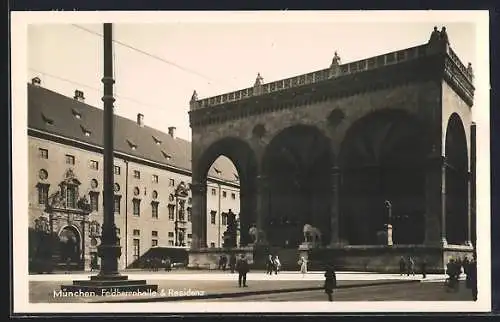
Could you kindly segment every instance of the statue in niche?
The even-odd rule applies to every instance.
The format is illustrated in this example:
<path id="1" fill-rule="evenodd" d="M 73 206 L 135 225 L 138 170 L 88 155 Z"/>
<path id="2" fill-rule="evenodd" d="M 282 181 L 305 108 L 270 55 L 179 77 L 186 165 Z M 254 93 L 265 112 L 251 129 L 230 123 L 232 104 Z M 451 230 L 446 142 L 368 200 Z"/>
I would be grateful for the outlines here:
<path id="1" fill-rule="evenodd" d="M 265 233 L 262 229 L 258 230 L 255 224 L 253 224 L 249 229 L 248 233 L 251 239 L 251 243 L 255 245 L 256 244 L 265 244 L 266 242 L 266 237 Z"/>
<path id="2" fill-rule="evenodd" d="M 474 77 L 474 74 L 472 66 L 472 65 L 469 61 L 467 68 L 467 72 L 473 80 Z"/>

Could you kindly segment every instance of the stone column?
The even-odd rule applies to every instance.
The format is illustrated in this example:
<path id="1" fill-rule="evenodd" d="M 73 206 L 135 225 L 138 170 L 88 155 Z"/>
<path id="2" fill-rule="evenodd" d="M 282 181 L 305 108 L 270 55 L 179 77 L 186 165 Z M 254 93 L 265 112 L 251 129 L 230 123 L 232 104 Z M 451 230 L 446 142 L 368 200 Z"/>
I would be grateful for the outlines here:
<path id="1" fill-rule="evenodd" d="M 331 231 L 330 246 L 340 246 L 339 231 L 339 227 L 340 207 L 339 203 L 340 197 L 339 199 L 340 187 L 340 169 L 337 167 L 333 167 L 330 174 L 331 176 L 331 198 L 330 221 L 330 229 Z"/>
<path id="2" fill-rule="evenodd" d="M 207 248 L 206 234 L 207 226 L 207 211 L 206 207 L 207 189 L 206 183 L 193 183 L 192 186 L 192 249 Z"/>
<path id="3" fill-rule="evenodd" d="M 472 246 L 472 230 L 471 226 L 472 220 L 472 213 L 471 198 L 472 200 L 471 191 L 471 179 L 472 177 L 471 172 L 468 172 L 467 179 L 467 194 L 468 198 L 467 209 L 467 234 L 466 245 L 473 247 Z"/>
<path id="4" fill-rule="evenodd" d="M 426 174 L 426 181 L 425 188 L 426 194 L 425 235 L 425 239 L 424 243 L 427 245 L 446 245 L 446 193 L 445 180 L 446 170 L 444 157 L 440 156 L 431 156 L 428 160 Z"/>
<path id="5" fill-rule="evenodd" d="M 255 216 L 256 224 L 256 228 L 260 231 L 265 231 L 264 226 L 264 222 L 267 217 L 268 219 L 269 205 L 269 181 L 267 176 L 263 175 L 259 175 L 257 178 L 256 201 L 256 218 Z"/>

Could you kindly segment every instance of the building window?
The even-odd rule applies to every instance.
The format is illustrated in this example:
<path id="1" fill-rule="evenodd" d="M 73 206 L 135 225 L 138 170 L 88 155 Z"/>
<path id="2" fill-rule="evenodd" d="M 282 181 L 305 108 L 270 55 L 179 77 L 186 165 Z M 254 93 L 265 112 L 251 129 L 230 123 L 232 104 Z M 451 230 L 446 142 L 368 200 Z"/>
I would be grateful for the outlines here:
<path id="1" fill-rule="evenodd" d="M 223 213 L 221 217 L 222 226 L 223 225 L 227 225 L 227 214 Z"/>
<path id="2" fill-rule="evenodd" d="M 169 246 L 174 246 L 174 241 L 173 240 L 169 240 L 168 243 Z"/>
<path id="3" fill-rule="evenodd" d="M 158 245 L 158 240 L 156 239 L 152 239 L 152 244 L 151 242 L 152 246 L 153 247 L 159 246 Z"/>
<path id="4" fill-rule="evenodd" d="M 120 234 L 120 229 L 118 228 L 116 228 L 116 235 L 119 236 Z"/>
<path id="5" fill-rule="evenodd" d="M 216 189 L 212 188 L 211 191 L 212 195 L 214 195 L 215 197 L 216 193 Z"/>
<path id="6" fill-rule="evenodd" d="M 153 218 L 157 219 L 158 217 L 158 207 L 159 203 L 154 201 L 151 203 L 152 209 L 152 218 Z"/>
<path id="7" fill-rule="evenodd" d="M 114 168 L 114 174 L 116 175 L 120 175 L 121 171 L 121 170 L 120 166 L 115 165 Z"/>
<path id="8" fill-rule="evenodd" d="M 133 239 L 133 260 L 136 261 L 139 259 L 140 255 L 140 240 L 138 239 Z"/>
<path id="9" fill-rule="evenodd" d="M 169 205 L 168 208 L 168 213 L 169 211 L 168 216 L 169 220 L 173 221 L 175 216 L 174 211 L 174 205 Z"/>
<path id="10" fill-rule="evenodd" d="M 152 182 L 154 183 L 158 183 L 159 181 L 158 175 L 152 175 Z"/>
<path id="11" fill-rule="evenodd" d="M 134 197 L 133 202 L 133 215 L 136 216 L 140 216 L 140 204 L 141 200 L 139 199 L 135 199 Z"/>
<path id="12" fill-rule="evenodd" d="M 192 199 L 190 196 L 188 199 L 188 204 L 192 204 Z"/>
<path id="13" fill-rule="evenodd" d="M 211 242 L 210 245 L 211 248 L 215 248 L 215 243 L 213 242 Z"/>
<path id="14" fill-rule="evenodd" d="M 92 191 L 88 194 L 90 195 L 90 199 L 91 211 L 98 211 L 99 197 L 99 193 L 97 192 Z"/>
<path id="15" fill-rule="evenodd" d="M 116 195 L 114 197 L 114 213 L 119 214 L 120 214 L 121 210 L 121 196 L 117 195 Z"/>
<path id="16" fill-rule="evenodd" d="M 236 199 L 236 194 L 235 193 L 231 193 L 231 197 L 233 200 Z"/>
<path id="17" fill-rule="evenodd" d="M 173 179 L 169 179 L 169 186 L 173 187 L 174 185 L 175 187 L 175 180 Z"/>
<path id="18" fill-rule="evenodd" d="M 48 159 L 48 151 L 47 149 L 39 148 L 39 154 L 40 158 L 44 159 Z"/>
<path id="19" fill-rule="evenodd" d="M 152 237 L 158 237 L 158 231 L 152 231 Z"/>
<path id="20" fill-rule="evenodd" d="M 134 229 L 133 232 L 133 236 L 140 236 L 140 230 L 136 229 Z"/>
<path id="21" fill-rule="evenodd" d="M 92 160 L 90 162 L 90 168 L 94 170 L 98 170 L 99 169 L 99 165 L 98 161 Z"/>
<path id="22" fill-rule="evenodd" d="M 192 209 L 193 208 L 189 207 L 186 209 L 187 213 L 187 221 L 190 222 L 192 221 Z"/>
<path id="23" fill-rule="evenodd" d="M 226 198 L 227 197 L 227 193 L 228 192 L 224 191 L 222 193 L 223 198 Z"/>
<path id="24" fill-rule="evenodd" d="M 65 160 L 66 164 L 74 165 L 75 163 L 75 157 L 73 155 L 69 155 L 69 154 L 65 156 Z"/>
<path id="25" fill-rule="evenodd" d="M 38 188 L 38 203 L 42 205 L 43 204 L 47 204 L 48 198 L 49 185 L 47 184 L 39 184 L 37 188 Z"/>
<path id="26" fill-rule="evenodd" d="M 216 224 L 216 211 L 212 211 L 210 212 L 211 218 L 211 224 Z"/>
<path id="27" fill-rule="evenodd" d="M 168 232 L 168 237 L 174 237 L 174 232 Z"/>
<path id="28" fill-rule="evenodd" d="M 140 171 L 136 170 L 134 170 L 133 173 L 133 177 L 137 179 L 140 179 Z"/>
<path id="29" fill-rule="evenodd" d="M 187 234 L 187 238 L 192 238 L 192 234 Z"/>
<path id="30" fill-rule="evenodd" d="M 67 186 L 66 189 L 66 206 L 69 208 L 76 208 L 77 191 L 77 187 L 75 186 Z"/>

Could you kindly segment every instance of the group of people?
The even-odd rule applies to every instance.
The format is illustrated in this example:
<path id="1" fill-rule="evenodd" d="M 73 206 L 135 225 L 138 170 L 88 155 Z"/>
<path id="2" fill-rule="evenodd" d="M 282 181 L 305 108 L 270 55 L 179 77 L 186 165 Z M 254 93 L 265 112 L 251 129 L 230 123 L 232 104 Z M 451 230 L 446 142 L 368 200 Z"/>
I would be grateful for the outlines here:
<path id="1" fill-rule="evenodd" d="M 274 272 L 276 276 L 277 275 L 281 268 L 281 263 L 279 258 L 278 255 L 269 254 L 266 265 L 266 274 L 272 275 Z"/>
<path id="2" fill-rule="evenodd" d="M 232 274 L 233 272 L 234 274 L 237 262 L 236 257 L 234 254 L 231 254 L 229 258 L 225 255 L 221 255 L 219 258 L 218 263 L 218 269 L 224 271 L 228 268 L 228 264 L 229 264 L 229 268 Z"/>
<path id="3" fill-rule="evenodd" d="M 406 275 L 408 276 L 413 275 L 414 277 L 416 268 L 416 263 L 415 259 L 411 256 L 406 256 L 408 257 L 401 256 L 399 263 L 400 274 L 401 276 Z M 425 258 L 421 263 L 421 270 L 423 278 L 426 278 L 426 266 L 427 264 Z"/>
<path id="4" fill-rule="evenodd" d="M 477 264 L 474 258 L 470 260 L 466 257 L 462 259 L 458 258 L 458 259 L 451 258 L 447 264 L 446 269 L 446 273 L 448 276 L 446 284 L 449 288 L 458 291 L 459 287 L 459 279 L 461 274 L 464 273 L 466 276 L 466 287 L 471 290 L 474 302 L 477 298 Z"/>
<path id="5" fill-rule="evenodd" d="M 143 267 L 152 271 L 159 271 L 160 267 L 166 271 L 171 271 L 172 267 L 172 262 L 170 258 L 162 258 L 155 257 L 151 258 L 146 259 Z"/>

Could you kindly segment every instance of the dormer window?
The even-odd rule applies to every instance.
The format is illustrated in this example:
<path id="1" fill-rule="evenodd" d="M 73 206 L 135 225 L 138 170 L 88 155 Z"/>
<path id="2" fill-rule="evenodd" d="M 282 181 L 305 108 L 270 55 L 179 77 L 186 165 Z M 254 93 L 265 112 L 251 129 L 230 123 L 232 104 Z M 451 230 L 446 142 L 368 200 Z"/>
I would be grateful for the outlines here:
<path id="1" fill-rule="evenodd" d="M 154 136 L 152 136 L 153 139 L 156 145 L 161 145 L 162 141 Z"/>
<path id="2" fill-rule="evenodd" d="M 132 150 L 136 150 L 137 146 L 137 145 L 132 142 L 133 141 L 127 140 L 128 145 L 129 145 Z"/>
<path id="3" fill-rule="evenodd" d="M 54 120 L 51 119 L 42 113 L 41 115 L 43 120 L 44 121 L 46 125 L 52 125 L 54 124 Z"/>
<path id="4" fill-rule="evenodd" d="M 81 126 L 81 129 L 85 136 L 89 137 L 91 135 L 91 131 L 87 129 L 83 126 L 81 124 L 80 128 Z"/>
<path id="5" fill-rule="evenodd" d="M 163 151 L 161 151 L 164 157 L 168 160 L 172 159 L 171 158 L 171 155 L 170 155 L 166 152 L 162 150 Z"/>
<path id="6" fill-rule="evenodd" d="M 75 118 L 80 119 L 81 119 L 81 114 L 78 110 L 74 109 L 72 109 L 72 113 Z"/>

